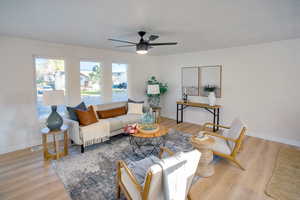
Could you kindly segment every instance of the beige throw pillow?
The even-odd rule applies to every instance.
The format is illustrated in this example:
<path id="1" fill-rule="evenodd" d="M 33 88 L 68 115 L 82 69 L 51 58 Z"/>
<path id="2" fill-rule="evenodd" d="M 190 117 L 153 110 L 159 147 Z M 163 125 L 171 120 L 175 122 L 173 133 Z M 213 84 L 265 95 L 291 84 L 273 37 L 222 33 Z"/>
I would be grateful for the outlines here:
<path id="1" fill-rule="evenodd" d="M 143 104 L 141 103 L 142 104 L 138 103 L 128 103 L 128 114 L 143 114 Z"/>

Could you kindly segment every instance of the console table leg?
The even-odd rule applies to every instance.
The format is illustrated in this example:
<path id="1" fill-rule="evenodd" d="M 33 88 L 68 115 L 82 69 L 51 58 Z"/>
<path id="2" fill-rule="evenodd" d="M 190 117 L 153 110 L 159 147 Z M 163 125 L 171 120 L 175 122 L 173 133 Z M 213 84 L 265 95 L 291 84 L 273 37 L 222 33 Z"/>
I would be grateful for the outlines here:
<path id="1" fill-rule="evenodd" d="M 177 108 L 176 117 L 177 125 L 179 123 L 178 116 L 179 109 L 179 105 L 177 104 L 176 110 Z"/>
<path id="2" fill-rule="evenodd" d="M 183 104 L 181 104 L 181 123 L 183 123 Z"/>
<path id="3" fill-rule="evenodd" d="M 219 107 L 217 110 L 217 125 L 219 125 L 219 118 L 220 118 L 219 113 Z M 219 130 L 219 126 L 217 128 L 217 132 Z"/>
<path id="4" fill-rule="evenodd" d="M 216 109 L 213 109 L 213 124 L 217 123 L 216 122 Z M 214 124 L 213 128 L 213 132 L 217 131 L 216 130 L 216 126 Z"/>

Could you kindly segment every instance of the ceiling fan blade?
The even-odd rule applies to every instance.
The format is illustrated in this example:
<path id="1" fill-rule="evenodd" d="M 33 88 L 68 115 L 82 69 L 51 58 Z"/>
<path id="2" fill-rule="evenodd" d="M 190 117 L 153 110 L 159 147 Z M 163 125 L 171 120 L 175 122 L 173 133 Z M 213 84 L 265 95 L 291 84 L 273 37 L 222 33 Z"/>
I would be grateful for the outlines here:
<path id="1" fill-rule="evenodd" d="M 136 46 L 136 43 L 128 41 L 121 40 L 115 39 L 108 39 L 108 40 L 116 42 L 120 42 L 124 43 L 135 44 Z"/>
<path id="2" fill-rule="evenodd" d="M 114 47 L 128 47 L 137 46 L 134 44 L 130 45 L 126 45 L 116 46 Z"/>
<path id="3" fill-rule="evenodd" d="M 156 46 L 169 45 L 176 45 L 179 43 L 175 42 L 171 42 L 167 43 L 149 43 L 150 46 Z"/>
<path id="4" fill-rule="evenodd" d="M 153 41 L 159 38 L 159 36 L 157 35 L 150 35 L 149 37 L 149 41 Z"/>

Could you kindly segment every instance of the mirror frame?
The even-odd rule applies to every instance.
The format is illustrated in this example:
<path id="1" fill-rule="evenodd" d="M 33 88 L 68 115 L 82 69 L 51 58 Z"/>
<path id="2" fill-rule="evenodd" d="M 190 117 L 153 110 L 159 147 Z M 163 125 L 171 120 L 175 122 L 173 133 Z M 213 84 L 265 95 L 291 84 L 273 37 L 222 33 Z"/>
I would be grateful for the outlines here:
<path id="1" fill-rule="evenodd" d="M 217 98 L 222 98 L 222 67 L 224 66 L 220 65 L 209 65 L 205 66 L 205 65 L 203 66 L 199 66 L 183 67 L 181 69 L 181 84 L 182 96 L 183 94 L 183 70 L 187 68 L 197 68 L 198 70 L 197 76 L 198 82 L 197 80 L 198 84 L 198 90 L 197 95 L 187 95 L 190 96 L 199 96 L 208 97 L 205 95 L 201 95 L 200 88 L 201 82 L 200 84 L 201 79 L 200 74 L 201 76 L 200 72 L 201 74 L 201 68 L 218 67 L 220 68 L 220 95 L 216 95 Z"/>

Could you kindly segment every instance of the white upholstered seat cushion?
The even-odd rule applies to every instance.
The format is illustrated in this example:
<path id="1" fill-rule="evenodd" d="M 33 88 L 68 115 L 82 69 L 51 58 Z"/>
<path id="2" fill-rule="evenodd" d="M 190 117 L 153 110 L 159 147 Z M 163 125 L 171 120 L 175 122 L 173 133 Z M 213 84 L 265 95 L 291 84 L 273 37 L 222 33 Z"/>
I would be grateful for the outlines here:
<path id="1" fill-rule="evenodd" d="M 232 151 L 231 150 L 227 142 L 225 142 L 227 141 L 223 139 L 218 137 L 213 136 L 209 136 L 212 137 L 215 141 L 215 142 L 212 147 L 212 150 L 218 152 L 225 154 L 226 154 L 230 155 Z"/>
<path id="2" fill-rule="evenodd" d="M 121 120 L 118 118 L 109 118 L 105 119 L 102 119 L 100 120 L 107 121 L 109 122 L 110 129 L 110 132 L 118 130 L 123 128 L 123 124 L 122 120 Z"/>
<path id="3" fill-rule="evenodd" d="M 235 118 L 231 124 L 230 129 L 229 129 L 225 131 L 224 131 L 223 135 L 226 137 L 232 138 L 233 139 L 237 139 L 239 136 L 243 128 L 246 127 L 244 123 L 238 118 L 236 118 L 236 120 Z M 235 143 L 231 141 L 228 141 L 228 144 L 231 149 L 232 151 L 235 145 Z"/>
<path id="4" fill-rule="evenodd" d="M 133 114 L 127 113 L 129 114 L 119 116 L 117 117 L 116 118 L 122 121 L 123 125 L 123 127 L 124 127 L 129 124 L 131 124 L 139 122 L 142 117 L 142 115 L 140 114 Z"/>

